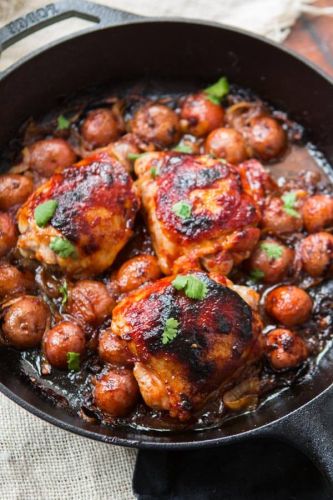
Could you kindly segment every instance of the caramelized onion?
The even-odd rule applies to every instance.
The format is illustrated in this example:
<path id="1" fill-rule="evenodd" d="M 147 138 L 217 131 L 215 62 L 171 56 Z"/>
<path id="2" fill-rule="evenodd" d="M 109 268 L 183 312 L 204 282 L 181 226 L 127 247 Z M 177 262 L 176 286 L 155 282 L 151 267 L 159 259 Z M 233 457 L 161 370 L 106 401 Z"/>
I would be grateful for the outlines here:
<path id="1" fill-rule="evenodd" d="M 260 382 L 258 377 L 254 377 L 245 380 L 240 383 L 232 388 L 223 395 L 223 402 L 226 408 L 233 411 L 236 411 L 244 409 L 253 410 L 257 407 L 258 401 L 258 395 L 260 386 Z"/>

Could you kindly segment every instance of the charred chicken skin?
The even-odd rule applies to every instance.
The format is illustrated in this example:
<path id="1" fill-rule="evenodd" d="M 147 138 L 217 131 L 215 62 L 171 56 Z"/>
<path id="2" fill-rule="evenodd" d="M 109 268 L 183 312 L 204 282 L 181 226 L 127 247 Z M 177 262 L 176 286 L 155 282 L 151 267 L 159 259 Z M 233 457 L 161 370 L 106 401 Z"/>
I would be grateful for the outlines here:
<path id="1" fill-rule="evenodd" d="M 135 218 L 140 203 L 130 177 L 119 162 L 103 152 L 91 156 L 53 175 L 50 180 L 38 188 L 18 212 L 18 223 L 21 234 L 18 243 L 18 247 L 22 254 L 48 265 L 57 265 L 70 275 L 82 277 L 98 274 L 111 265 L 119 251 L 126 243 L 131 236 Z M 46 224 L 38 224 L 36 208 L 52 200 L 54 212 Z"/>
<path id="2" fill-rule="evenodd" d="M 260 352 L 261 322 L 257 313 L 233 290 L 227 286 L 228 280 L 221 277 L 218 282 L 202 272 L 195 272 L 189 276 L 201 284 L 205 291 L 200 299 L 189 298 L 184 291 L 175 288 L 175 276 L 165 278 L 133 292 L 117 305 L 113 312 L 111 332 L 126 342 L 134 360 L 134 375 L 138 383 L 141 394 L 147 405 L 155 409 L 168 411 L 171 416 L 183 421 L 190 419 L 192 415 L 204 405 L 210 395 L 220 390 L 237 377 L 246 366 L 258 359 Z M 173 328 L 171 336 L 168 327 L 172 322 Z"/>
<path id="3" fill-rule="evenodd" d="M 230 262 L 229 271 L 234 261 L 238 263 L 247 258 L 259 239 L 260 231 L 256 226 L 260 220 L 260 210 L 249 189 L 243 185 L 242 177 L 236 167 L 207 156 L 195 156 L 175 153 L 159 152 L 144 155 L 136 161 L 135 170 L 139 178 L 138 184 L 147 218 L 148 225 L 161 269 L 166 274 L 191 267 L 198 267 L 199 260 L 204 257 L 210 257 L 208 270 L 217 270 L 211 261 L 216 258 L 222 268 L 225 261 Z"/>

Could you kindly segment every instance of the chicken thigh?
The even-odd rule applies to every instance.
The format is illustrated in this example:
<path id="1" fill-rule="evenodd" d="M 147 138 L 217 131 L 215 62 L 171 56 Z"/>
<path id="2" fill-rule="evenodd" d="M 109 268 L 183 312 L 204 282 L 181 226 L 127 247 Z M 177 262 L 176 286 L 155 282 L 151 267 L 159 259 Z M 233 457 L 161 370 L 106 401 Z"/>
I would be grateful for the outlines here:
<path id="1" fill-rule="evenodd" d="M 118 253 L 132 235 L 135 217 L 139 207 L 139 200 L 134 186 L 130 177 L 119 162 L 103 152 L 91 156 L 55 174 L 35 191 L 18 212 L 18 223 L 21 234 L 18 241 L 18 248 L 24 256 L 31 257 L 47 265 L 57 265 L 68 274 L 77 277 L 86 277 L 98 274 L 110 266 Z"/>
<path id="2" fill-rule="evenodd" d="M 113 312 L 113 318 L 110 335 L 116 335 L 126 343 L 134 361 L 134 375 L 146 404 L 153 409 L 169 411 L 170 416 L 183 421 L 190 419 L 193 414 L 203 406 L 210 396 L 224 388 L 239 377 L 244 368 L 258 359 L 261 352 L 261 334 L 262 324 L 259 316 L 236 291 L 229 287 L 230 281 L 221 276 L 218 281 L 201 272 L 195 272 L 189 275 L 180 275 L 164 278 L 131 293 L 117 305 Z M 200 293 L 194 294 L 189 291 L 189 286 L 195 286 Z M 183 282 L 189 285 L 183 287 L 179 286 Z"/>
<path id="3" fill-rule="evenodd" d="M 198 156 L 176 153 L 159 152 L 142 155 L 135 163 L 135 170 L 138 177 L 137 181 L 146 215 L 147 221 L 161 269 L 166 275 L 202 265 L 209 271 L 217 271 L 226 274 L 231 270 L 232 266 L 249 257 L 260 236 L 260 230 L 256 227 L 260 220 L 260 209 L 249 189 L 249 184 L 243 186 L 243 178 L 237 168 L 224 162 L 206 155 Z"/>

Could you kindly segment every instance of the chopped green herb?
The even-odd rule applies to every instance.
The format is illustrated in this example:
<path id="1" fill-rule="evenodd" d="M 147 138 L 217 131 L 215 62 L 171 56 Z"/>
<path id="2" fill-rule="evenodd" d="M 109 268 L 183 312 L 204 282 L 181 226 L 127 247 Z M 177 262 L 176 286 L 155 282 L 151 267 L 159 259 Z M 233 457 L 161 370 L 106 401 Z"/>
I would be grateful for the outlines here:
<path id="1" fill-rule="evenodd" d="M 251 279 L 251 280 L 256 281 L 260 281 L 265 276 L 264 272 L 258 269 L 252 269 L 249 275 Z"/>
<path id="2" fill-rule="evenodd" d="M 283 209 L 287 214 L 297 218 L 301 218 L 299 212 L 295 209 L 297 201 L 297 194 L 294 192 L 288 192 L 290 193 L 286 193 L 280 198 L 283 200 L 284 204 Z"/>
<path id="3" fill-rule="evenodd" d="M 210 86 L 205 89 L 204 88 L 204 92 L 211 101 L 215 104 L 219 104 L 223 97 L 227 95 L 229 91 L 229 85 L 227 80 L 225 77 L 221 77 L 217 82 Z"/>
<path id="4" fill-rule="evenodd" d="M 63 115 L 59 115 L 57 119 L 57 130 L 64 130 L 69 128 L 71 124 L 69 120 Z"/>
<path id="5" fill-rule="evenodd" d="M 198 300 L 205 298 L 207 291 L 207 287 L 205 283 L 194 275 L 179 275 L 172 281 L 172 285 L 178 290 L 182 290 L 183 289 L 187 297 Z"/>
<path id="6" fill-rule="evenodd" d="M 158 174 L 157 169 L 154 165 L 152 168 L 151 166 L 150 173 L 153 179 L 155 179 Z"/>
<path id="7" fill-rule="evenodd" d="M 270 259 L 274 259 L 275 260 L 281 257 L 283 252 L 283 248 L 279 245 L 274 243 L 264 242 L 262 243 L 261 243 L 260 247 L 266 254 Z"/>
<path id="8" fill-rule="evenodd" d="M 191 216 L 192 208 L 190 204 L 188 202 L 184 201 L 179 201 L 173 205 L 172 210 L 176 215 L 184 219 L 188 218 Z"/>
<path id="9" fill-rule="evenodd" d="M 62 300 L 61 303 L 63 306 L 67 303 L 68 299 L 68 285 L 66 279 L 61 286 L 59 288 L 59 292 L 60 292 L 62 296 Z"/>
<path id="10" fill-rule="evenodd" d="M 179 323 L 175 318 L 170 318 L 166 321 L 164 330 L 162 336 L 162 344 L 166 344 L 173 340 L 177 335 L 178 331 L 177 330 Z"/>
<path id="11" fill-rule="evenodd" d="M 43 203 L 42 203 L 35 208 L 34 213 L 35 223 L 36 221 L 37 226 L 41 227 L 45 227 L 50 220 L 53 216 L 58 206 L 58 202 L 55 200 L 49 200 Z"/>
<path id="12" fill-rule="evenodd" d="M 68 368 L 71 372 L 72 371 L 76 372 L 80 370 L 80 354 L 75 352 L 68 352 L 67 355 L 67 362 Z"/>
<path id="13" fill-rule="evenodd" d="M 56 238 L 53 238 L 49 246 L 56 254 L 63 258 L 74 257 L 76 253 L 76 251 L 75 247 L 71 242 L 64 238 L 58 237 L 54 237 Z"/>
<path id="14" fill-rule="evenodd" d="M 173 151 L 182 153 L 186 153 L 190 154 L 193 153 L 192 147 L 190 145 L 186 144 L 184 144 L 180 143 L 171 150 Z"/>
<path id="15" fill-rule="evenodd" d="M 134 161 L 143 156 L 146 153 L 129 153 L 127 156 L 128 159 Z"/>

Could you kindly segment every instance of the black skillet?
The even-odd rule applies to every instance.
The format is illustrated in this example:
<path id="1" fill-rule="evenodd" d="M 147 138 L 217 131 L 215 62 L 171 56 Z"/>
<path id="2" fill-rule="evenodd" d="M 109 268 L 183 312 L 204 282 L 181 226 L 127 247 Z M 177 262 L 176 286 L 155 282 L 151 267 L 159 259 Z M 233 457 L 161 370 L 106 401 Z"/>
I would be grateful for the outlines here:
<path id="1" fill-rule="evenodd" d="M 252 89 L 306 127 L 312 140 L 333 165 L 333 82 L 316 68 L 291 52 L 264 39 L 239 30 L 211 23 L 173 19 L 147 19 L 80 0 L 63 0 L 39 9 L 7 25 L 0 30 L 0 46 L 4 49 L 42 27 L 73 16 L 93 21 L 95 26 L 37 50 L 0 74 L 0 145 L 5 145 L 16 133 L 19 127 L 29 116 L 41 114 L 57 105 L 61 96 L 73 94 L 83 87 L 96 86 L 112 82 L 125 82 L 146 79 L 197 83 L 210 82 L 224 74 L 233 82 Z M 306 453 L 325 474 L 333 489 L 333 350 L 326 354 L 312 379 L 284 392 L 255 413 L 229 421 L 221 428 L 192 433 L 174 434 L 118 429 L 89 424 L 61 408 L 53 406 L 39 395 L 19 375 L 17 354 L 4 350 L 0 354 L 0 391 L 32 413 L 59 427 L 96 440 L 119 445 L 160 450 L 205 448 L 265 437 L 272 437 L 291 442 Z"/>

